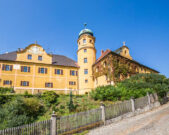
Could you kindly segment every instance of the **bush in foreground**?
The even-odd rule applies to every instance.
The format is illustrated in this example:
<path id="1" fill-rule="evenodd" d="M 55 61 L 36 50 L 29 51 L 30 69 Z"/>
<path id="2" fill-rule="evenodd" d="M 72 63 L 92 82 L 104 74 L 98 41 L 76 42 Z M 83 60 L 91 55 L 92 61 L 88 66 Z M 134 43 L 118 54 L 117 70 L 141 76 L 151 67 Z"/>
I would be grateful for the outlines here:
<path id="1" fill-rule="evenodd" d="M 131 98 L 131 97 L 138 98 L 146 95 L 147 92 L 152 93 L 156 92 L 160 98 L 163 98 L 169 90 L 169 79 L 162 75 L 156 74 L 138 74 L 136 75 L 131 77 L 119 83 L 115 86 L 110 86 L 112 85 L 106 86 L 102 86 L 97 88 L 90 93 L 91 97 L 95 100 L 99 100 L 104 101 L 108 100 L 108 101 L 127 100 Z"/>
<path id="2" fill-rule="evenodd" d="M 12 100 L 11 102 L 4 104 L 0 110 L 0 129 L 8 128 L 13 127 L 14 127 L 30 123 L 34 122 L 38 117 L 38 116 L 42 114 L 44 110 L 44 106 L 40 103 L 38 99 L 34 98 L 24 98 L 19 96 Z"/>

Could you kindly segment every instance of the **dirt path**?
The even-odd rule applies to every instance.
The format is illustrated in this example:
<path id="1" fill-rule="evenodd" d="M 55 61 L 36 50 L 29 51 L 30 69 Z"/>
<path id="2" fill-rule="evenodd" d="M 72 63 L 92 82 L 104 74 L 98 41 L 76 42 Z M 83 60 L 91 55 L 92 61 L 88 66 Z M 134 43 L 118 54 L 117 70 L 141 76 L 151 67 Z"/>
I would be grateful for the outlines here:
<path id="1" fill-rule="evenodd" d="M 88 135 L 169 135 L 169 103 L 167 104 L 162 106 L 157 109 L 139 115 L 134 117 L 128 118 L 118 122 L 110 124 L 111 125 L 104 126 L 90 131 Z"/>

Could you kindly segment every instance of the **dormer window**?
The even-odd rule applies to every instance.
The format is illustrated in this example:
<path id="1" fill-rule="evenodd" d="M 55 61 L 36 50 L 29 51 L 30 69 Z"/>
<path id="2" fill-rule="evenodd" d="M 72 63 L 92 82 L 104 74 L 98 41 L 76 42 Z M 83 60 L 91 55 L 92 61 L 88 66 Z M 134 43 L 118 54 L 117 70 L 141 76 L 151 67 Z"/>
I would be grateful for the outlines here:
<path id="1" fill-rule="evenodd" d="M 86 39 L 83 39 L 83 44 L 86 44 Z"/>
<path id="2" fill-rule="evenodd" d="M 29 55 L 27 56 L 28 60 L 32 60 L 32 55 Z"/>
<path id="3" fill-rule="evenodd" d="M 42 61 L 42 56 L 38 56 L 38 60 L 41 61 Z"/>
<path id="4" fill-rule="evenodd" d="M 125 54 L 126 56 L 127 52 L 125 49 Z"/>

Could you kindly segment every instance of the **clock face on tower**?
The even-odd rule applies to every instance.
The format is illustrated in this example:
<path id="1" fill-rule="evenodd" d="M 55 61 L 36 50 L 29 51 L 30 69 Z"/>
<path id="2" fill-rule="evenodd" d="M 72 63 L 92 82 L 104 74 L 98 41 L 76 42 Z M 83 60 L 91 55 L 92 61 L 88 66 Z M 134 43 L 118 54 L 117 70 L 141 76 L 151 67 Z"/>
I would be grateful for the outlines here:
<path id="1" fill-rule="evenodd" d="M 42 50 L 41 52 L 40 49 L 38 46 L 35 46 L 31 47 L 28 51 L 29 53 L 38 54 L 42 54 Z"/>

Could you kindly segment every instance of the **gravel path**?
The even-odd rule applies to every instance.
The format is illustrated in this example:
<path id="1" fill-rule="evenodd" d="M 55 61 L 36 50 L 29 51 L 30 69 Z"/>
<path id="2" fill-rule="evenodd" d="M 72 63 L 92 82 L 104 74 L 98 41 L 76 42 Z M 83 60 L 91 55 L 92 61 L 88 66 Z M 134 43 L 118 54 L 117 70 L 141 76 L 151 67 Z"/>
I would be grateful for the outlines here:
<path id="1" fill-rule="evenodd" d="M 101 127 L 98 128 L 90 131 L 88 135 L 169 135 L 169 103 L 167 104 L 162 106 L 152 111 L 147 112 L 133 117 L 122 120 L 118 122 L 112 123 L 112 124 Z"/>

